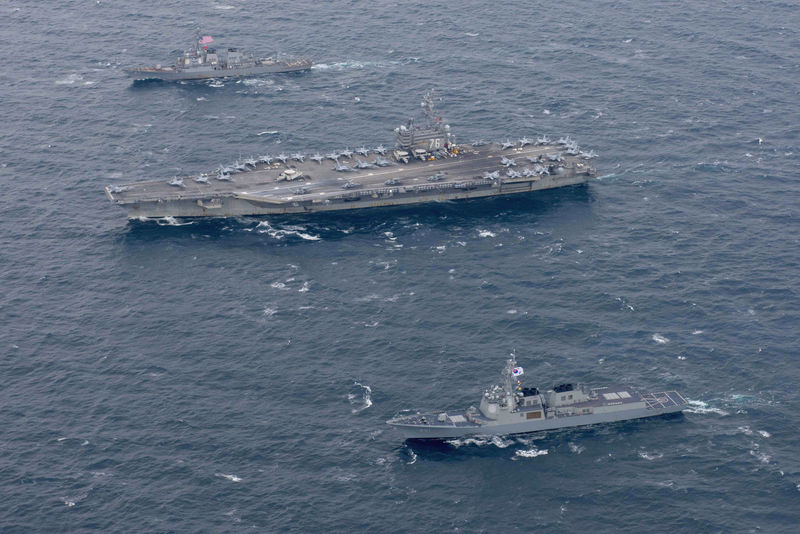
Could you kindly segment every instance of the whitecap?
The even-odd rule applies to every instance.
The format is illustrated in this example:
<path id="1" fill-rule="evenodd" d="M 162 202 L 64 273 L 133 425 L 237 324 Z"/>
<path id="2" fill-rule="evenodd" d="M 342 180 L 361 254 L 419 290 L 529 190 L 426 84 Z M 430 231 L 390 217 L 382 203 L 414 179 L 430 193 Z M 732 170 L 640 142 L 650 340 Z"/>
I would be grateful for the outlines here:
<path id="1" fill-rule="evenodd" d="M 74 73 L 54 82 L 57 85 L 73 85 L 78 82 L 83 80 L 83 76 L 76 73 Z"/>
<path id="2" fill-rule="evenodd" d="M 215 473 L 215 476 L 219 477 L 224 478 L 233 482 L 241 482 L 242 478 L 232 474 Z"/>
<path id="3" fill-rule="evenodd" d="M 371 393 L 371 387 L 360 383 L 361 382 L 354 381 L 352 391 L 347 396 L 348 400 L 352 406 L 351 411 L 352 414 L 358 413 L 372 406 Z"/>
<path id="4" fill-rule="evenodd" d="M 541 450 L 534 448 L 530 449 L 524 450 L 519 450 L 515 451 L 515 456 L 517 457 L 530 458 L 534 458 L 540 456 L 549 454 L 548 450 Z"/>
<path id="5" fill-rule="evenodd" d="M 701 330 L 694 330 L 692 333 L 692 335 L 699 335 L 703 333 L 705 331 Z"/>
<path id="6" fill-rule="evenodd" d="M 638 456 L 646 460 L 652 461 L 653 460 L 659 459 L 663 457 L 663 454 L 661 453 L 650 454 L 645 451 L 638 451 Z"/>
<path id="7" fill-rule="evenodd" d="M 166 216 L 166 217 L 154 219 L 157 224 L 161 226 L 182 226 L 194 224 L 194 221 L 180 222 L 174 217 L 170 216 Z"/>
<path id="8" fill-rule="evenodd" d="M 276 314 L 278 310 L 275 308 L 265 307 L 263 310 L 263 315 L 266 317 L 271 317 Z"/>
<path id="9" fill-rule="evenodd" d="M 477 37 L 481 34 L 477 32 L 465 32 L 465 35 L 471 37 Z"/>
<path id="10" fill-rule="evenodd" d="M 496 234 L 488 230 L 478 230 L 478 235 L 481 237 L 496 237 Z"/>
<path id="11" fill-rule="evenodd" d="M 765 463 L 765 464 L 770 462 L 771 458 L 770 456 L 766 454 L 756 450 L 750 450 L 749 453 L 751 455 L 758 459 L 761 463 Z"/>
<path id="12" fill-rule="evenodd" d="M 704 414 L 709 413 L 713 413 L 722 416 L 726 416 L 730 414 L 728 412 L 721 409 L 715 407 L 711 407 L 706 403 L 702 401 L 688 400 L 688 404 L 692 407 L 686 409 L 687 412 L 692 413 Z"/>
<path id="13" fill-rule="evenodd" d="M 256 134 L 257 136 L 268 135 L 274 135 L 279 133 L 279 131 L 277 130 L 269 130 L 267 131 L 263 131 Z"/>
<path id="14" fill-rule="evenodd" d="M 310 285 L 308 281 L 305 281 L 300 289 L 298 289 L 298 292 L 305 293 L 303 292 L 308 292 L 310 289 Z"/>
<path id="15" fill-rule="evenodd" d="M 320 237 L 307 233 L 306 228 L 298 226 L 287 226 L 280 228 L 273 228 L 269 222 L 270 221 L 262 221 L 255 227 L 256 233 L 265 233 L 274 238 L 279 240 L 291 235 L 296 236 L 302 239 L 312 241 L 316 241 L 321 239 Z"/>
<path id="16" fill-rule="evenodd" d="M 569 442 L 568 444 L 570 451 L 576 454 L 578 454 L 582 453 L 585 449 L 585 447 L 581 445 L 576 444 L 572 442 Z"/>
<path id="17" fill-rule="evenodd" d="M 764 430 L 760 430 L 756 431 L 763 437 L 766 438 L 770 438 L 771 436 L 772 435 L 768 432 Z"/>
<path id="18" fill-rule="evenodd" d="M 275 289 L 287 290 L 290 288 L 287 288 L 285 283 L 276 281 L 276 282 L 271 283 L 270 286 L 271 287 Z"/>
<path id="19" fill-rule="evenodd" d="M 236 8 L 235 6 L 229 5 L 214 5 L 215 9 L 224 10 L 232 10 Z"/>
<path id="20" fill-rule="evenodd" d="M 661 344 L 665 344 L 669 342 L 670 340 L 660 334 L 656 333 L 654 333 L 651 338 L 651 339 L 657 343 Z"/>

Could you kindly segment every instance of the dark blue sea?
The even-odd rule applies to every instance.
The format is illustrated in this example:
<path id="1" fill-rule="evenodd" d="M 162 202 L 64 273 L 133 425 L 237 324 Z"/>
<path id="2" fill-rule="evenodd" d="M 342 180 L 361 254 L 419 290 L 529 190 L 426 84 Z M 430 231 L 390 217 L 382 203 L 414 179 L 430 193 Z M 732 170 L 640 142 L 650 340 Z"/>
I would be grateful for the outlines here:
<path id="1" fill-rule="evenodd" d="M 696 2 L 665 1 L 259 2 L 255 0 L 63 1 L 6 0 L 0 11 L 0 532 L 559 532 L 800 532 L 800 283 L 800 10 L 795 2 L 771 0 Z M 432 87 L 442 98 L 438 108 L 461 141 L 568 135 L 597 153 L 598 178 L 589 185 L 521 196 L 329 215 L 133 222 L 104 197 L 103 186 L 205 171 L 250 155 L 392 144 L 394 128 L 419 113 L 421 96 Z M 628 383 L 643 391 L 680 390 L 692 403 L 684 416 L 517 437 L 499 436 L 434 444 L 407 443 L 384 422 L 402 410 L 456 409 L 475 404 L 514 350 L 528 383 L 545 387 L 571 379 L 590 384 Z M 313 57 L 312 71 L 217 83 L 130 83 L 123 67 L 168 62 L 191 44 L 198 26 L 222 44 Z"/>

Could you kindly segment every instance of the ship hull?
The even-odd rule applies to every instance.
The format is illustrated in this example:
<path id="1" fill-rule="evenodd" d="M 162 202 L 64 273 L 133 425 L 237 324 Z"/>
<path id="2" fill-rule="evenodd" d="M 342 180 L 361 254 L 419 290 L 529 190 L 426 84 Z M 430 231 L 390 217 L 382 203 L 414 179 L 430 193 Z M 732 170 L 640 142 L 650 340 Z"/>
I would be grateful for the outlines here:
<path id="1" fill-rule="evenodd" d="M 348 164 L 348 171 L 336 171 L 334 162 L 292 161 L 255 164 L 222 180 L 215 173 L 166 181 L 140 182 L 105 188 L 109 200 L 126 210 L 128 217 L 134 219 L 173 217 L 229 217 L 255 215 L 301 214 L 411 205 L 446 201 L 530 193 L 541 190 L 585 184 L 596 176 L 595 170 L 574 157 L 553 167 L 552 174 L 523 175 L 518 171 L 513 178 L 506 175 L 511 171 L 500 163 L 506 157 L 516 158 L 521 172 L 529 159 L 558 153 L 560 147 L 550 146 L 503 149 L 496 143 L 478 148 L 464 148 L 458 154 L 432 160 L 413 159 L 405 163 L 395 162 L 383 167 L 355 168 L 366 160 L 354 155 L 338 162 Z M 290 171 L 299 177 L 288 182 L 283 176 Z"/>
<path id="2" fill-rule="evenodd" d="M 548 189 L 587 184 L 589 176 L 579 175 L 545 179 L 514 184 L 489 185 L 471 190 L 454 190 L 434 191 L 427 194 L 401 193 L 375 198 L 368 196 L 354 199 L 328 203 L 303 202 L 277 203 L 261 200 L 256 197 L 242 194 L 218 198 L 218 202 L 212 203 L 193 198 L 177 199 L 165 199 L 121 204 L 130 219 L 142 219 L 172 217 L 188 218 L 193 217 L 228 217 L 262 215 L 315 213 L 398 206 L 402 206 L 527 193 Z"/>
<path id="3" fill-rule="evenodd" d="M 671 414 L 680 413 L 685 406 L 672 406 L 665 408 L 642 408 L 606 413 L 570 416 L 507 424 L 490 424 L 464 426 L 427 424 L 426 425 L 408 424 L 392 420 L 387 423 L 399 430 L 406 439 L 423 440 L 438 440 L 483 435 L 508 435 L 557 430 L 662 416 Z"/>
<path id="4" fill-rule="evenodd" d="M 280 63 L 269 65 L 258 65 L 250 67 L 223 69 L 212 69 L 195 71 L 179 70 L 160 68 L 135 68 L 127 69 L 128 76 L 136 80 L 156 80 L 169 81 L 196 80 L 239 77 L 247 77 L 273 73 L 296 72 L 310 69 L 313 64 L 309 60 L 292 64 Z"/>

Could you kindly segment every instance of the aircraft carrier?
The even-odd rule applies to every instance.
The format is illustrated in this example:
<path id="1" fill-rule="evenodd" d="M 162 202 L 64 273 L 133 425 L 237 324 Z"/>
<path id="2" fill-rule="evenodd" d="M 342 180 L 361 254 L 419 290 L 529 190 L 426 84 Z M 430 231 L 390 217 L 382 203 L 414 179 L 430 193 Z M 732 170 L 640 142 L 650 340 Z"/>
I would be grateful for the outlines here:
<path id="1" fill-rule="evenodd" d="M 427 94 L 423 102 L 426 118 L 424 125 L 416 125 L 413 120 L 395 129 L 396 147 L 389 149 L 385 147 L 349 149 L 322 154 L 292 153 L 245 158 L 211 172 L 188 176 L 174 176 L 168 179 L 106 186 L 105 191 L 110 201 L 125 209 L 129 218 L 204 217 L 305 213 L 358 209 L 525 193 L 545 189 L 584 184 L 597 175 L 589 161 L 597 154 L 580 150 L 575 142 L 567 137 L 553 142 L 546 137 L 487 143 L 458 144 L 450 127 L 435 117 L 432 94 Z"/>
<path id="2" fill-rule="evenodd" d="M 212 45 L 214 41 L 212 36 L 198 36 L 193 49 L 184 52 L 173 65 L 158 65 L 151 67 L 135 67 L 125 69 L 129 76 L 137 80 L 160 80 L 167 81 L 190 80 L 255 76 L 268 73 L 301 71 L 311 68 L 312 61 L 305 58 L 286 59 L 273 57 L 257 58 L 239 48 L 218 48 Z"/>
<path id="3" fill-rule="evenodd" d="M 617 386 L 590 388 L 572 383 L 559 384 L 544 393 L 535 387 L 523 387 L 520 378 L 524 373 L 523 368 L 517 366 L 513 353 L 502 373 L 502 383 L 485 390 L 479 408 L 472 406 L 466 411 L 421 413 L 397 416 L 386 422 L 401 431 L 406 439 L 444 439 L 478 435 L 507 435 L 560 429 L 645 418 L 681 412 L 689 403 L 676 390 L 641 394 L 628 386 Z"/>

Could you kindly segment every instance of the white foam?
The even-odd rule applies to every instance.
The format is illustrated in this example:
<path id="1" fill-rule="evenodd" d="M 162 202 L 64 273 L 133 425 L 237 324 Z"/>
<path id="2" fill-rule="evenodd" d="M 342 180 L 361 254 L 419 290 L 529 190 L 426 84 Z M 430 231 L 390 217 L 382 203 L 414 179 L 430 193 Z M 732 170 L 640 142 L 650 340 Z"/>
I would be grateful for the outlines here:
<path id="1" fill-rule="evenodd" d="M 285 283 L 276 281 L 276 282 L 271 283 L 270 286 L 271 287 L 275 289 L 287 290 L 290 288 L 287 288 Z"/>
<path id="2" fill-rule="evenodd" d="M 268 135 L 274 135 L 279 133 L 279 131 L 277 130 L 269 130 L 267 131 L 263 131 L 258 133 L 257 136 Z"/>
<path id="3" fill-rule="evenodd" d="M 465 35 L 471 37 L 477 37 L 481 34 L 477 32 L 465 32 Z"/>
<path id="4" fill-rule="evenodd" d="M 760 430 L 756 431 L 763 437 L 766 438 L 770 438 L 771 436 L 772 435 L 768 432 L 764 430 Z"/>
<path id="5" fill-rule="evenodd" d="M 231 10 L 236 9 L 236 7 L 231 5 L 214 5 L 215 9 L 224 10 Z"/>
<path id="6" fill-rule="evenodd" d="M 656 333 L 654 333 L 651 338 L 651 339 L 657 343 L 661 344 L 665 344 L 669 342 L 670 340 L 660 334 Z"/>
<path id="7" fill-rule="evenodd" d="M 523 450 L 519 450 L 515 451 L 515 456 L 519 457 L 528 458 L 534 458 L 539 456 L 548 454 L 548 450 L 540 450 L 533 448 L 534 449 Z"/>
<path id="8" fill-rule="evenodd" d="M 750 450 L 749 453 L 751 455 L 758 459 L 761 463 L 765 463 L 765 464 L 770 462 L 771 458 L 770 456 L 766 454 L 756 450 Z"/>
<path id="9" fill-rule="evenodd" d="M 194 224 L 194 221 L 180 222 L 174 217 L 170 216 L 166 216 L 166 217 L 155 219 L 156 223 L 161 226 L 181 226 Z"/>
<path id="10" fill-rule="evenodd" d="M 305 240 L 313 241 L 317 241 L 321 239 L 320 237 L 307 233 L 306 228 L 298 226 L 288 226 L 281 228 L 273 228 L 268 221 L 262 221 L 255 227 L 256 233 L 265 233 L 274 238 L 279 240 L 285 238 L 286 236 L 293 235 Z"/>
<path id="11" fill-rule="evenodd" d="M 645 451 L 638 451 L 638 456 L 646 460 L 650 461 L 662 458 L 664 454 L 660 453 L 650 454 Z"/>
<path id="12" fill-rule="evenodd" d="M 726 416 L 730 414 L 726 411 L 718 408 L 711 407 L 706 403 L 702 401 L 688 400 L 688 404 L 692 407 L 685 410 L 688 412 L 702 414 L 713 413 L 722 416 Z"/>
<path id="13" fill-rule="evenodd" d="M 241 482 L 242 478 L 232 474 L 215 473 L 215 476 L 219 477 L 224 478 L 233 482 Z"/>
<path id="14" fill-rule="evenodd" d="M 496 237 L 496 234 L 488 230 L 478 230 L 478 233 L 480 237 Z"/>
<path id="15" fill-rule="evenodd" d="M 305 281 L 300 289 L 298 289 L 298 292 L 305 293 L 303 292 L 308 292 L 310 289 L 310 285 L 308 281 Z"/>
<path id="16" fill-rule="evenodd" d="M 271 317 L 276 314 L 278 310 L 275 308 L 265 307 L 263 311 L 263 315 L 267 317 Z"/>
<path id="17" fill-rule="evenodd" d="M 353 386 L 361 390 L 357 393 L 352 392 L 347 395 L 349 401 L 352 407 L 351 412 L 352 414 L 358 413 L 372 406 L 371 395 L 371 387 L 360 383 L 361 382 L 354 381 Z"/>
<path id="18" fill-rule="evenodd" d="M 568 445 L 570 449 L 570 451 L 576 454 L 580 454 L 581 453 L 585 450 L 585 446 L 578 445 L 572 442 L 569 442 Z"/>

